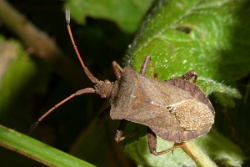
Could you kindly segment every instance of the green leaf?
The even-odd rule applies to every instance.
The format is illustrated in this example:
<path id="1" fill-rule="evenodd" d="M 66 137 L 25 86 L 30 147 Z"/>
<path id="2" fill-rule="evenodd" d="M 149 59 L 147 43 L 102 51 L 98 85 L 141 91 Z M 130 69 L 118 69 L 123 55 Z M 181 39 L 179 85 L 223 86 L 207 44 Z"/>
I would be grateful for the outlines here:
<path id="1" fill-rule="evenodd" d="M 69 167 L 92 167 L 95 165 L 92 165 L 84 161 L 70 155 L 47 145 L 25 135 L 17 132 L 11 129 L 9 129 L 1 125 L 0 126 L 0 145 L 11 150 L 15 151 L 28 157 L 39 162 L 44 164 L 48 166 Z"/>
<path id="2" fill-rule="evenodd" d="M 116 23 L 123 31 L 128 32 L 134 32 L 137 28 L 143 17 L 146 11 L 150 6 L 153 0 L 118 0 L 120 1 L 114 0 L 104 0 L 100 1 L 90 0 L 68 0 L 68 2 L 65 6 L 69 7 L 71 9 L 72 17 L 73 18 L 79 23 L 84 24 L 85 22 L 85 18 L 88 16 L 95 18 L 104 19 L 109 20 Z"/>
<path id="3" fill-rule="evenodd" d="M 203 1 L 199 0 L 181 1 L 167 1 L 161 0 L 147 17 L 141 27 L 139 32 L 127 53 L 127 60 L 128 64 L 132 64 L 136 69 L 139 69 L 146 54 L 152 57 L 154 72 L 159 74 L 159 79 L 164 80 L 182 75 L 192 69 L 199 73 L 200 79 L 205 81 L 206 87 L 202 87 L 207 94 L 217 91 L 227 96 L 240 98 L 239 92 L 235 89 L 227 86 L 227 84 L 234 85 L 235 80 L 246 75 L 250 69 L 250 57 L 245 53 L 249 51 L 250 42 L 246 39 L 237 43 L 232 39 L 239 37 L 234 34 L 235 29 L 245 29 L 243 23 L 240 24 L 238 13 L 247 14 L 247 10 L 242 8 L 244 1 L 236 4 L 231 0 L 221 0 Z M 240 44 L 241 52 L 234 48 Z M 224 101 L 224 104 L 231 104 L 231 100 L 228 98 L 229 101 Z M 250 31 L 245 31 L 246 37 Z M 249 20 L 245 24 L 250 24 Z M 234 70 L 236 66 L 239 70 Z M 241 37 L 244 33 L 241 31 Z M 202 86 L 201 82 L 197 83 Z"/>
<path id="4" fill-rule="evenodd" d="M 213 93 L 217 99 L 220 103 L 221 104 L 225 106 L 229 106 L 233 107 L 235 105 L 233 100 L 233 96 L 235 98 L 240 98 L 242 97 L 240 93 L 239 93 L 237 89 L 233 88 L 229 87 L 231 86 L 226 86 L 225 84 L 217 82 L 211 79 L 200 77 L 197 83 L 207 96 L 208 95 L 212 93 Z"/>

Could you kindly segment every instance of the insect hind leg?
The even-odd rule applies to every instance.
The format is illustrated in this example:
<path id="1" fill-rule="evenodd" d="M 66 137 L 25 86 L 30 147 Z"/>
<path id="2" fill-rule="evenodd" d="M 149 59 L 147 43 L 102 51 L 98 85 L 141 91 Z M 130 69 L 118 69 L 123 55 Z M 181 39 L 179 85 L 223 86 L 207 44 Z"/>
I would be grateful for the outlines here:
<path id="1" fill-rule="evenodd" d="M 184 75 L 180 77 L 180 79 L 189 80 L 193 78 L 194 77 L 193 83 L 196 83 L 198 76 L 198 74 L 193 70 L 191 70 L 185 74 Z"/>
<path id="2" fill-rule="evenodd" d="M 160 152 L 156 151 L 157 145 L 157 137 L 155 133 L 149 128 L 148 129 L 148 144 L 150 153 L 156 155 L 156 156 L 160 155 L 165 154 L 178 148 L 182 148 L 185 149 L 186 145 L 185 147 L 185 143 L 176 143 L 171 147 L 165 150 L 161 151 Z"/>

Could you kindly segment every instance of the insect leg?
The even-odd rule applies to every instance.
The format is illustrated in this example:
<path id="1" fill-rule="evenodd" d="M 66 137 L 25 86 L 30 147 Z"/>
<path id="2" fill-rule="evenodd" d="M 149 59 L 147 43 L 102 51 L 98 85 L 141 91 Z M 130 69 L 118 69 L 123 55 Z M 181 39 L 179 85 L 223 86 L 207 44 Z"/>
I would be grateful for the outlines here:
<path id="1" fill-rule="evenodd" d="M 146 56 L 140 70 L 140 74 L 143 75 L 145 75 L 148 67 L 149 62 L 150 63 L 150 67 L 151 77 L 154 78 L 154 75 L 152 65 L 151 57 L 150 56 Z"/>
<path id="2" fill-rule="evenodd" d="M 119 142 L 125 139 L 124 135 L 123 137 L 123 132 L 127 124 L 127 121 L 126 120 L 122 120 L 120 123 L 120 124 L 115 135 L 114 140 L 117 142 Z"/>
<path id="3" fill-rule="evenodd" d="M 198 76 L 198 74 L 193 70 L 191 70 L 179 78 L 182 79 L 189 80 L 194 77 L 193 83 L 196 83 Z"/>
<path id="4" fill-rule="evenodd" d="M 115 61 L 112 62 L 112 67 L 115 75 L 118 80 L 120 78 L 123 71 L 122 67 Z"/>
<path id="5" fill-rule="evenodd" d="M 157 145 L 157 137 L 155 133 L 149 128 L 148 129 L 148 144 L 150 153 L 156 155 L 156 156 L 161 155 L 174 150 L 178 148 L 181 148 L 185 146 L 185 143 L 175 143 L 171 148 L 158 152 L 156 151 Z"/>
<path id="6" fill-rule="evenodd" d="M 116 142 L 120 142 L 122 141 L 129 136 L 133 135 L 138 133 L 138 129 L 131 130 L 131 131 L 124 135 L 123 134 L 124 131 L 126 127 L 128 121 L 124 120 L 123 119 L 120 123 L 120 124 L 115 135 L 114 139 Z"/>

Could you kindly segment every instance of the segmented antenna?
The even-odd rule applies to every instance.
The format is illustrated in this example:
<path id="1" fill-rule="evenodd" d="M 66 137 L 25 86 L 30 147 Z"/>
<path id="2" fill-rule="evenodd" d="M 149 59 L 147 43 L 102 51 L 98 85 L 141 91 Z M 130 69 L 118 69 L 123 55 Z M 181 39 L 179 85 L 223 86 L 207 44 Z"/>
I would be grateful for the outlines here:
<path id="1" fill-rule="evenodd" d="M 63 104 L 76 96 L 82 95 L 83 94 L 92 93 L 96 93 L 95 89 L 91 88 L 86 88 L 79 90 L 72 94 L 57 104 L 40 117 L 30 128 L 28 132 L 29 135 L 38 125 L 39 123 L 40 122 L 46 117 L 53 111 L 57 108 Z M 96 78 L 94 76 L 88 69 L 85 65 L 81 57 L 77 47 L 74 40 L 70 26 L 70 12 L 68 8 L 67 7 L 65 14 L 66 18 L 67 28 L 72 44 L 83 69 L 89 79 L 94 83 L 95 83 L 99 82 L 100 81 Z"/>
<path id="2" fill-rule="evenodd" d="M 95 77 L 94 76 L 85 65 L 81 57 L 77 47 L 75 43 L 73 35 L 71 30 L 70 23 L 70 11 L 67 7 L 66 9 L 65 15 L 66 17 L 67 28 L 71 41 L 73 46 L 76 54 L 80 62 L 82 67 L 83 67 L 84 71 L 88 77 L 93 83 L 97 83 L 99 80 Z"/>
<path id="3" fill-rule="evenodd" d="M 58 103 L 44 114 L 31 126 L 28 132 L 29 135 L 35 128 L 36 128 L 39 123 L 53 111 L 60 106 L 66 102 L 77 96 L 79 96 L 85 94 L 91 93 L 95 93 L 95 89 L 91 88 L 83 88 L 85 89 L 81 89 L 74 93 L 69 96 L 63 100 Z"/>

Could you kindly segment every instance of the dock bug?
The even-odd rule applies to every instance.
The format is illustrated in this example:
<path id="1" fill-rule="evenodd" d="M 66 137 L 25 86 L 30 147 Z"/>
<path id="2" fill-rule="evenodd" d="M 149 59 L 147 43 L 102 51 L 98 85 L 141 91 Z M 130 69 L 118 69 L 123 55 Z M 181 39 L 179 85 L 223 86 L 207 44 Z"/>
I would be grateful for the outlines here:
<path id="1" fill-rule="evenodd" d="M 93 88 L 86 88 L 79 90 L 57 104 L 38 119 L 35 126 L 55 109 L 73 97 L 89 93 L 94 93 L 99 95 L 103 98 L 108 99 L 111 105 L 110 114 L 111 118 L 115 120 L 122 120 L 115 136 L 115 141 L 119 142 L 123 140 L 123 131 L 128 121 L 144 125 L 148 127 L 148 141 L 150 153 L 156 155 L 160 155 L 179 147 L 182 147 L 181 143 L 201 136 L 209 132 L 214 121 L 215 112 L 211 103 L 201 89 L 195 84 L 198 76 L 196 72 L 192 70 L 177 79 L 172 79 L 164 81 L 158 81 L 151 73 L 151 78 L 145 76 L 149 64 L 152 64 L 150 56 L 146 56 L 139 73 L 138 73 L 129 66 L 122 68 L 114 61 L 113 61 L 112 65 L 114 73 L 117 79 L 114 83 L 107 80 L 102 81 L 97 79 L 89 70 L 85 65 L 79 53 L 72 34 L 70 26 L 70 14 L 67 8 L 66 13 L 67 28 L 75 51 L 83 69 L 88 78 L 95 84 Z M 169 149 L 159 152 L 156 151 L 156 135 L 166 140 L 176 143 L 174 146 Z M 193 82 L 189 82 L 192 78 L 194 78 Z"/>

